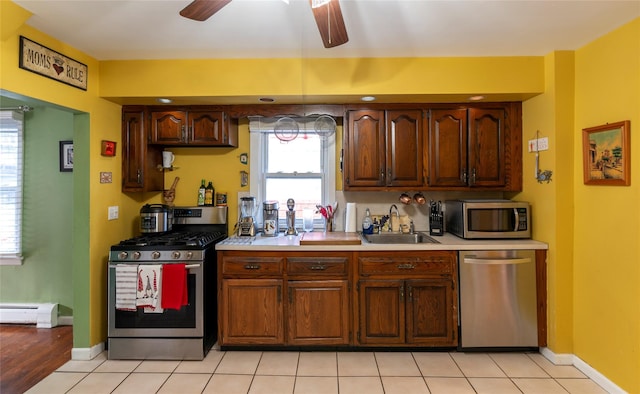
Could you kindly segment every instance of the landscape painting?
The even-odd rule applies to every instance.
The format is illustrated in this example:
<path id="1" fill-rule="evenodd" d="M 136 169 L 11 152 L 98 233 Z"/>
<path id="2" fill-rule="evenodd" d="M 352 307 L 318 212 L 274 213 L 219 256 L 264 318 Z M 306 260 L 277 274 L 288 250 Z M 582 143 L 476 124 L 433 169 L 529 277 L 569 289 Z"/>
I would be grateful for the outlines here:
<path id="1" fill-rule="evenodd" d="M 630 159 L 629 146 L 630 140 L 630 121 L 625 121 L 588 128 L 583 129 L 583 151 L 584 183 L 596 185 L 617 185 L 628 186 L 630 183 Z"/>

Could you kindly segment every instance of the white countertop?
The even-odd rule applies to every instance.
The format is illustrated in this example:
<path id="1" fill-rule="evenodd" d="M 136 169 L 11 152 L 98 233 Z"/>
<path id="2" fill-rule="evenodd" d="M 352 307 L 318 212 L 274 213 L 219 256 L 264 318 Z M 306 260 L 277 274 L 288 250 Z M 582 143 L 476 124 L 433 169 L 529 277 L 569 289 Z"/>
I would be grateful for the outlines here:
<path id="1" fill-rule="evenodd" d="M 548 249 L 548 245 L 542 242 L 529 239 L 497 240 L 465 240 L 447 233 L 442 236 L 432 236 L 440 243 L 398 244 L 372 244 L 363 240 L 361 245 L 336 245 L 332 244 L 312 245 L 300 245 L 300 236 L 280 235 L 276 237 L 265 237 L 261 235 L 253 237 L 243 237 L 233 236 L 215 245 L 215 250 L 238 251 L 390 251 L 441 250 L 505 250 L 524 249 L 528 250 L 541 249 Z"/>

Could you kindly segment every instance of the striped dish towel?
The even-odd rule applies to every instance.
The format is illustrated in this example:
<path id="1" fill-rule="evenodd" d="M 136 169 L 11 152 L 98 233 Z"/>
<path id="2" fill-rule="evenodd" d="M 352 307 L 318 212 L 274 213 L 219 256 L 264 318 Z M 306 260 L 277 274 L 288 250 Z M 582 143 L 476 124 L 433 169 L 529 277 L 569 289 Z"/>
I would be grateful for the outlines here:
<path id="1" fill-rule="evenodd" d="M 128 311 L 136 311 L 136 289 L 138 270 L 138 265 L 127 265 L 121 264 L 116 266 L 115 271 L 116 289 L 115 287 L 116 309 Z"/>

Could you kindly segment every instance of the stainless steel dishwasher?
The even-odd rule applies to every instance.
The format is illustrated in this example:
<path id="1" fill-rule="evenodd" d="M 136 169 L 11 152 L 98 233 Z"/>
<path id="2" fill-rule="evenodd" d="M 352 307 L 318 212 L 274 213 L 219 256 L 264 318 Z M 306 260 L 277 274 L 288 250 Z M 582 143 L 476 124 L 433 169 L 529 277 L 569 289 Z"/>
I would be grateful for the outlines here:
<path id="1" fill-rule="evenodd" d="M 463 251 L 459 252 L 460 298 L 460 348 L 525 348 L 538 346 L 537 326 L 535 250 L 500 250 L 498 251 Z"/>

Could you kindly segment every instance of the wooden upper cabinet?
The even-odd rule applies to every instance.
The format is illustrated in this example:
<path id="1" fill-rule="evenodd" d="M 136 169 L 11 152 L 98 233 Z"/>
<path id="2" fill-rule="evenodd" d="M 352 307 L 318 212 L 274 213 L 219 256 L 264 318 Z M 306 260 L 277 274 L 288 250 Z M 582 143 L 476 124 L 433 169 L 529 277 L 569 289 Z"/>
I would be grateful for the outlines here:
<path id="1" fill-rule="evenodd" d="M 345 165 L 345 190 L 354 187 L 381 187 L 385 185 L 385 154 L 384 111 L 358 110 L 348 112 L 348 129 L 345 135 L 346 160 Z"/>
<path id="2" fill-rule="evenodd" d="M 505 125 L 506 114 L 504 109 L 481 109 L 473 108 L 469 110 L 469 155 L 468 159 L 470 176 L 469 183 L 470 186 L 505 186 Z"/>
<path id="3" fill-rule="evenodd" d="M 161 163 L 162 159 L 161 154 L 161 149 L 147 146 L 146 130 L 145 125 L 145 111 L 140 107 L 123 113 L 122 122 L 122 191 L 127 192 L 152 191 L 162 191 L 164 187 L 164 178 L 163 173 L 157 170 L 157 165 Z"/>
<path id="4" fill-rule="evenodd" d="M 375 188 L 383 189 L 392 188 L 421 187 L 423 183 L 423 169 L 422 146 L 423 137 L 422 116 L 422 110 L 390 110 L 386 111 L 368 110 L 355 110 L 347 112 L 347 129 L 345 135 L 345 167 L 344 184 L 345 190 L 353 190 Z"/>
<path id="5" fill-rule="evenodd" d="M 432 110 L 430 114 L 429 141 L 429 175 L 428 182 L 429 186 L 463 187 L 467 185 L 467 109 L 462 109 L 441 110 Z"/>
<path id="6" fill-rule="evenodd" d="M 238 133 L 237 128 L 237 120 L 230 119 L 226 113 L 222 111 L 198 110 L 152 111 L 150 119 L 150 144 L 156 144 L 177 146 L 181 145 L 196 146 L 237 146 Z"/>
<path id="7" fill-rule="evenodd" d="M 386 150 L 387 186 L 418 187 L 423 186 L 423 133 L 422 120 L 423 118 L 421 110 L 403 110 L 399 111 L 386 111 Z"/>
<path id="8" fill-rule="evenodd" d="M 428 150 L 428 187 L 445 190 L 460 188 L 511 191 L 518 191 L 522 189 L 521 103 L 506 103 L 493 106 L 480 106 L 471 108 L 435 109 L 430 110 Z"/>

